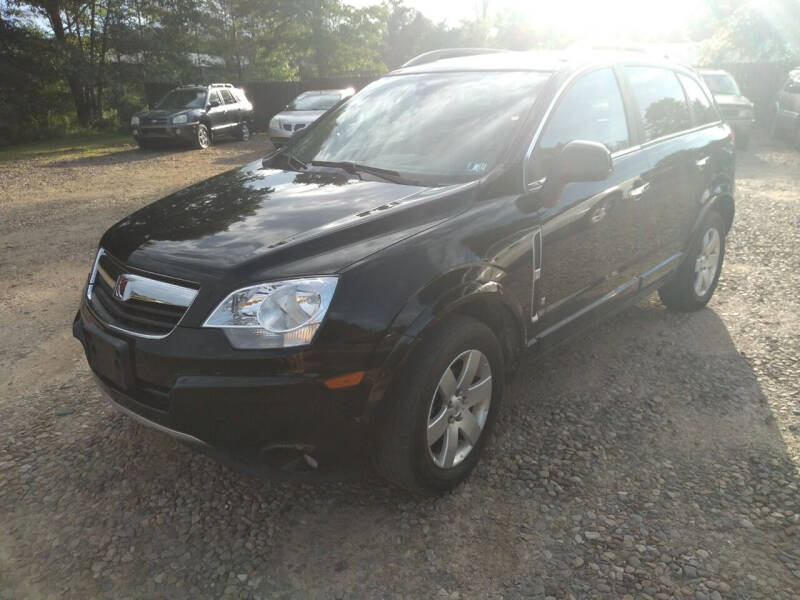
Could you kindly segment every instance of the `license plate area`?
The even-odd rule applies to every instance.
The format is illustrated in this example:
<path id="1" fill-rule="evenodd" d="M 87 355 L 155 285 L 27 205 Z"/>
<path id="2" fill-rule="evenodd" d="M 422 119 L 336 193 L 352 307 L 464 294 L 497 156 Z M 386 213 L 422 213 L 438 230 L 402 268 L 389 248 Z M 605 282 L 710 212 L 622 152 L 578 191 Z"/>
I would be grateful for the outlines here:
<path id="1" fill-rule="evenodd" d="M 100 375 L 121 389 L 127 390 L 132 387 L 133 372 L 130 354 L 130 346 L 127 341 L 108 335 L 93 324 L 89 324 L 84 327 L 85 349 L 90 366 Z"/>

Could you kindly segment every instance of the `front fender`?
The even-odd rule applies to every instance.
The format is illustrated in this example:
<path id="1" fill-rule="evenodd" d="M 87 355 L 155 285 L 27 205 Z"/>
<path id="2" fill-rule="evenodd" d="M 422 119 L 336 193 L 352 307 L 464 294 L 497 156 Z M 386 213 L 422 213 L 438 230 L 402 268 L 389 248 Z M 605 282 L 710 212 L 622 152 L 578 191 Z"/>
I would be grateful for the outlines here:
<path id="1" fill-rule="evenodd" d="M 411 297 L 396 317 L 378 347 L 379 352 L 387 356 L 375 374 L 366 409 L 368 419 L 382 403 L 389 387 L 397 374 L 403 367 L 426 332 L 443 320 L 447 315 L 475 306 L 488 307 L 500 322 L 504 319 L 510 319 L 513 327 L 520 333 L 519 341 L 525 340 L 525 328 L 524 311 L 518 299 L 504 288 L 502 283 L 504 272 L 493 265 L 473 265 L 452 271 L 431 282 Z"/>

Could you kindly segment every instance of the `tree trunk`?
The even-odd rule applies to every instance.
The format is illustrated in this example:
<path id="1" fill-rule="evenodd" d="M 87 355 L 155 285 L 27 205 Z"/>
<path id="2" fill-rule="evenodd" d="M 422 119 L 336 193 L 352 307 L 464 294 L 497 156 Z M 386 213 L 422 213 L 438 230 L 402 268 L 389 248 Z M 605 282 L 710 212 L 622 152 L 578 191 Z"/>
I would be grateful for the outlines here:
<path id="1" fill-rule="evenodd" d="M 78 74 L 72 68 L 68 68 L 65 73 L 65 77 L 75 105 L 78 124 L 82 127 L 89 126 L 91 119 L 91 103 L 86 88 Z M 70 51 L 66 38 L 63 22 L 61 16 L 61 8 L 57 0 L 51 0 L 44 5 L 45 11 L 49 20 L 54 33 L 55 38 L 64 45 L 65 50 Z"/>

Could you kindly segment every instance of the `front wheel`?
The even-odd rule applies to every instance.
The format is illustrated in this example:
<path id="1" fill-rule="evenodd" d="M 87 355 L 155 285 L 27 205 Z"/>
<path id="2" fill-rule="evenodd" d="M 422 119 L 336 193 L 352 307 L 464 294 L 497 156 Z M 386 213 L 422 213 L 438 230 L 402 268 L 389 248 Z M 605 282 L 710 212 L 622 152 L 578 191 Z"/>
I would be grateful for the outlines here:
<path id="1" fill-rule="evenodd" d="M 209 147 L 211 142 L 211 138 L 209 130 L 207 126 L 203 124 L 198 124 L 195 135 L 195 147 L 199 149 L 205 149 Z"/>
<path id="2" fill-rule="evenodd" d="M 379 472 L 391 481 L 415 493 L 441 493 L 454 487 L 464 480 L 477 463 L 495 421 L 502 400 L 504 364 L 502 349 L 494 333 L 485 324 L 467 317 L 453 315 L 420 342 L 422 346 L 411 359 L 388 396 L 386 412 L 380 420 L 374 462 Z"/>
<path id="3" fill-rule="evenodd" d="M 716 210 L 711 210 L 698 231 L 682 264 L 666 284 L 659 289 L 659 295 L 662 301 L 667 307 L 675 310 L 688 311 L 698 310 L 706 305 L 715 291 L 721 271 L 725 252 L 725 242 L 726 226 L 721 216 Z"/>

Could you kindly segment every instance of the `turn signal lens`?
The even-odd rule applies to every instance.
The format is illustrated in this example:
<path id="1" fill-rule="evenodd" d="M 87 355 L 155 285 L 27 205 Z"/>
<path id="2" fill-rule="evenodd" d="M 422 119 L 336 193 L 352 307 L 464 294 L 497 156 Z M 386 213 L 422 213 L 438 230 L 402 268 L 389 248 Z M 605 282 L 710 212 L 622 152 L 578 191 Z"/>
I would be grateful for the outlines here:
<path id="1" fill-rule="evenodd" d="M 339 376 L 325 380 L 324 383 L 327 388 L 333 390 L 356 386 L 356 385 L 360 384 L 364 377 L 365 373 L 364 371 L 359 371 Z"/>

